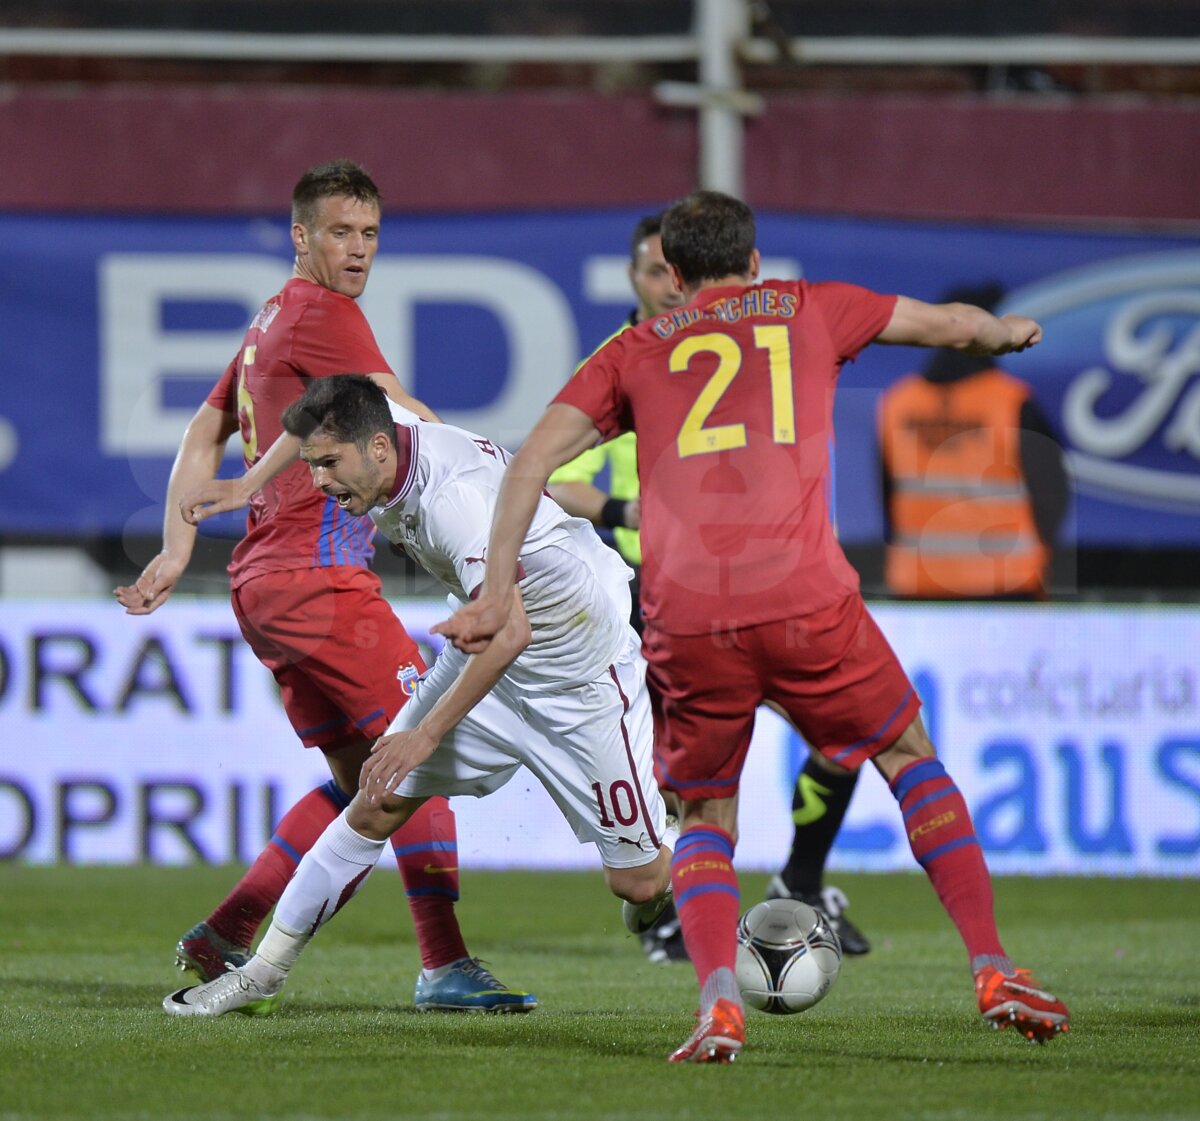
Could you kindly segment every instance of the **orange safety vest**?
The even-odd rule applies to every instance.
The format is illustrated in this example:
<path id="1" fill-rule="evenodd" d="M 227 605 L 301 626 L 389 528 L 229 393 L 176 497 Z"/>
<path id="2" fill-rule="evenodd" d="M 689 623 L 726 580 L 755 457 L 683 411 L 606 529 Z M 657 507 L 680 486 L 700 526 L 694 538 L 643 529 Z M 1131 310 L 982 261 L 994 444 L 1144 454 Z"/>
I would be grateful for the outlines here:
<path id="1" fill-rule="evenodd" d="M 1020 409 L 1030 393 L 1026 384 L 996 368 L 955 381 L 935 384 L 916 374 L 906 377 L 882 394 L 879 411 L 879 436 L 884 468 L 891 480 L 890 518 L 893 536 L 886 549 L 885 580 L 893 594 L 926 598 L 962 598 L 1044 594 L 1049 552 L 1039 536 L 1020 458 Z"/>

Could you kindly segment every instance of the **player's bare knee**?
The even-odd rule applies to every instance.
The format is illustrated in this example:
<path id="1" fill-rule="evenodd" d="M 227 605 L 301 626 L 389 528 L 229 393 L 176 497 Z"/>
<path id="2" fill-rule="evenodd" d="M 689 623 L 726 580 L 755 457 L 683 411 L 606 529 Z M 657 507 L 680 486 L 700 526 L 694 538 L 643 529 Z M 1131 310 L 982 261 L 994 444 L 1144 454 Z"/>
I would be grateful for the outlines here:
<path id="1" fill-rule="evenodd" d="M 895 742 L 875 757 L 874 761 L 877 768 L 886 780 L 891 781 L 904 767 L 917 760 L 936 757 L 936 749 L 926 731 L 918 714 Z"/>
<path id="2" fill-rule="evenodd" d="M 387 802 L 372 804 L 360 793 L 353 798 L 348 808 L 346 817 L 347 822 L 354 831 L 365 837 L 375 840 L 385 840 L 402 825 L 409 815 L 393 805 L 388 806 Z"/>
<path id="3" fill-rule="evenodd" d="M 736 845 L 738 838 L 737 809 L 738 800 L 736 795 L 729 798 L 693 800 L 683 803 L 682 828 L 684 832 L 694 828 L 715 827 L 727 833 Z"/>
<path id="4" fill-rule="evenodd" d="M 613 868 L 605 865 L 605 878 L 610 889 L 618 898 L 636 905 L 648 902 L 663 892 L 670 880 L 670 857 L 669 853 L 660 853 L 660 857 L 651 863 L 634 868 Z"/>
<path id="5" fill-rule="evenodd" d="M 641 880 L 610 880 L 609 885 L 614 895 L 625 901 L 638 905 L 648 902 L 658 894 L 654 889 L 652 882 Z"/>

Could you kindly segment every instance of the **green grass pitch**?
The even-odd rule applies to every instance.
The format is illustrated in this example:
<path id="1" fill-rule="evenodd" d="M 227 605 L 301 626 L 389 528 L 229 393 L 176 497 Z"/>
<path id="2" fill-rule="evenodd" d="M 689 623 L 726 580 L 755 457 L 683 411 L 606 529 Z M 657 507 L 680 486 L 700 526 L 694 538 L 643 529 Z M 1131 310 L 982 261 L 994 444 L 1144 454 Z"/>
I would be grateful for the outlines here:
<path id="1" fill-rule="evenodd" d="M 819 1007 L 792 1018 L 751 1014 L 747 1049 L 732 1067 L 672 1067 L 664 1059 L 690 1032 L 696 996 L 689 966 L 650 966 L 627 934 L 598 874 L 466 873 L 460 914 L 472 948 L 506 982 L 537 991 L 543 1007 L 522 1017 L 418 1014 L 410 1006 L 418 961 L 397 875 L 383 871 L 319 936 L 293 974 L 283 1005 L 273 1018 L 168 1019 L 159 1008 L 163 994 L 183 983 L 171 966 L 173 941 L 218 899 L 237 873 L 234 869 L 67 869 L 0 866 L 0 1120 L 335 1119 L 602 1119 L 608 1121 L 803 1119 L 1179 1119 L 1200 1117 L 1200 882 L 1011 878 L 997 881 L 997 904 L 1007 948 L 1069 1002 L 1074 1018 L 1071 1034 L 1042 1048 L 988 1029 L 976 1012 L 962 947 L 922 876 L 835 876 L 855 902 L 851 913 L 877 945 L 871 956 L 845 961 L 838 985 Z M 765 876 L 742 876 L 744 905 L 761 898 Z"/>

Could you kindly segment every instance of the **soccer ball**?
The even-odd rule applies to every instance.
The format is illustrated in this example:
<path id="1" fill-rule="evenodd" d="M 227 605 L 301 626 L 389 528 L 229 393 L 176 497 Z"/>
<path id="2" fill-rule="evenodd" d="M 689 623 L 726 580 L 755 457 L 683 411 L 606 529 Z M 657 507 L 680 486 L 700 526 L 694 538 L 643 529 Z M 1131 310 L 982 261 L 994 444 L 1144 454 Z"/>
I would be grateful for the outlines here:
<path id="1" fill-rule="evenodd" d="M 839 940 L 823 914 L 799 900 L 779 898 L 758 903 L 741 916 L 738 927 L 736 976 L 744 1001 L 752 1007 L 772 1014 L 790 1014 L 807 1010 L 824 998 L 839 975 L 842 956 Z"/>

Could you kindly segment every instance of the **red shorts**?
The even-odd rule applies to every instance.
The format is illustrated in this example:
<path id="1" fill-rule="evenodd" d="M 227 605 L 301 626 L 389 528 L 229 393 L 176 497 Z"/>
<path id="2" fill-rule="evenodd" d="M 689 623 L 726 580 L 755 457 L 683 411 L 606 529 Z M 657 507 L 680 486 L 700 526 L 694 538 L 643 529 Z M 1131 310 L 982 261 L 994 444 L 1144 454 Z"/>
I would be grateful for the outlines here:
<path id="1" fill-rule="evenodd" d="M 280 687 L 283 706 L 292 725 L 305 745 L 329 750 L 382 734 L 410 695 L 425 664 L 417 646 L 381 595 L 379 578 L 365 568 L 331 567 L 269 573 L 250 580 L 233 590 L 232 605 L 243 635 L 260 661 L 271 670 Z"/>
<path id="2" fill-rule="evenodd" d="M 654 713 L 656 777 L 661 787 L 677 792 L 684 800 L 731 797 L 736 794 L 758 707 L 765 699 L 779 703 L 808 742 L 838 764 L 853 770 L 896 741 L 916 716 L 921 703 L 887 641 L 867 611 L 860 595 L 855 593 L 821 611 L 806 616 L 712 634 L 682 636 L 663 633 L 649 623 L 643 639 Z"/>

